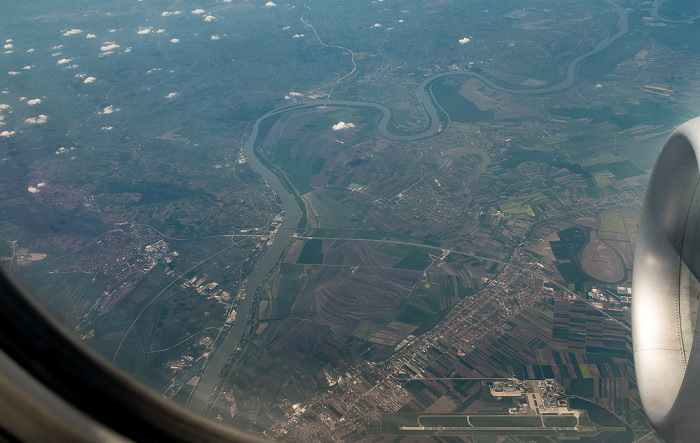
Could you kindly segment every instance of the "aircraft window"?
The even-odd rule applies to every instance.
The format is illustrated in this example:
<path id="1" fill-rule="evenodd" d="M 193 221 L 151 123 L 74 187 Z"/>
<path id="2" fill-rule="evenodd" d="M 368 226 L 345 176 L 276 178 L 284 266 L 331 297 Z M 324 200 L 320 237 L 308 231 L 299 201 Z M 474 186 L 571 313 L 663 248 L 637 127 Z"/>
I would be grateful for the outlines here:
<path id="1" fill-rule="evenodd" d="M 81 360 L 81 343 L 91 349 L 85 360 L 141 396 L 140 390 L 102 366 L 105 361 L 160 396 L 218 423 L 265 438 L 296 441 L 497 436 L 631 440 L 636 436 L 657 437 L 640 407 L 632 359 L 630 315 L 632 268 L 641 203 L 658 150 L 675 126 L 695 116 L 700 92 L 697 4 L 684 0 L 604 0 L 527 2 L 380 0 L 363 2 L 250 0 L 124 0 L 83 2 L 38 0 L 5 4 L 0 19 L 0 254 L 0 268 L 23 292 L 49 316 L 43 335 L 59 324 L 73 336 L 64 342 L 73 363 Z M 692 256 L 680 273 L 689 293 L 683 330 L 694 331 L 699 300 Z M 23 353 L 7 338 L 1 348 L 34 376 L 43 377 L 36 353 Z M 8 313 L 29 331 L 38 320 Z M 26 348 L 49 339 L 39 334 L 25 336 Z M 684 251 L 693 250 L 695 236 L 688 232 Z"/>

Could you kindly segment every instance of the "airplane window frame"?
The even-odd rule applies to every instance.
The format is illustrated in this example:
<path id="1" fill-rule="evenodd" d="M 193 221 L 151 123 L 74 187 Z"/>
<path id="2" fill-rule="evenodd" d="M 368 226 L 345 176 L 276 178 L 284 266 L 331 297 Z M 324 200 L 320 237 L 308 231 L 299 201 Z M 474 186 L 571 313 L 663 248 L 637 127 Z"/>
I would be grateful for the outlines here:
<path id="1" fill-rule="evenodd" d="M 260 438 L 220 424 L 187 410 L 160 397 L 116 370 L 72 336 L 46 314 L 13 280 L 4 270 L 0 268 L 0 295 L 2 302 L 0 313 L 0 351 L 8 356 L 32 378 L 68 404 L 84 414 L 90 420 L 94 420 L 96 428 L 105 427 L 130 440 L 139 441 L 210 442 L 262 441 Z M 15 434 L 0 417 L 0 438 L 6 438 L 10 441 L 22 441 L 23 437 Z M 11 369 L 6 365 L 0 365 L 0 381 L 7 383 Z M 19 383 L 15 387 L 24 391 L 25 395 L 31 396 L 29 387 Z M 8 393 L 0 386 L 0 400 L 7 401 Z M 51 427 L 49 422 L 37 422 L 32 425 Z M 26 398 L 30 402 L 40 400 L 36 398 Z"/>

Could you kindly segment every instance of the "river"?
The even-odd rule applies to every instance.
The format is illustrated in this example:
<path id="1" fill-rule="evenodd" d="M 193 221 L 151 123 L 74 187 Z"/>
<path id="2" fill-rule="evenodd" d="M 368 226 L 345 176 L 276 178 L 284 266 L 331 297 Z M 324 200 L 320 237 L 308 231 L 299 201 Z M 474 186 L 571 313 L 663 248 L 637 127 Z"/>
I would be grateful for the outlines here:
<path id="1" fill-rule="evenodd" d="M 566 78 L 554 85 L 541 88 L 523 89 L 505 88 L 494 83 L 479 73 L 468 71 L 450 71 L 434 75 L 425 79 L 418 85 L 416 93 L 429 119 L 428 127 L 419 133 L 411 135 L 400 135 L 389 132 L 388 126 L 392 117 L 392 112 L 387 106 L 378 103 L 359 101 L 327 100 L 315 100 L 285 106 L 266 113 L 255 122 L 252 132 L 243 148 L 243 152 L 252 169 L 262 177 L 278 196 L 284 211 L 284 219 L 272 244 L 248 277 L 244 287 L 246 298 L 240 302 L 237 311 L 237 317 L 221 345 L 213 351 L 206 363 L 201 377 L 188 403 L 188 408 L 198 412 L 203 412 L 219 378 L 221 371 L 238 346 L 246 328 L 257 289 L 277 264 L 284 252 L 294 239 L 293 235 L 301 218 L 302 212 L 294 196 L 283 186 L 278 177 L 257 158 L 254 148 L 258 137 L 260 124 L 265 120 L 286 112 L 325 106 L 356 107 L 369 107 L 379 110 L 383 115 L 377 126 L 378 133 L 385 138 L 400 141 L 410 141 L 430 137 L 440 132 L 440 123 L 433 97 L 428 92 L 430 83 L 447 76 L 469 76 L 477 78 L 490 88 L 506 93 L 527 95 L 552 93 L 566 89 L 574 83 L 577 66 L 582 60 L 603 50 L 628 31 L 627 11 L 612 0 L 607 0 L 618 12 L 617 33 L 602 40 L 590 51 L 568 62 Z"/>

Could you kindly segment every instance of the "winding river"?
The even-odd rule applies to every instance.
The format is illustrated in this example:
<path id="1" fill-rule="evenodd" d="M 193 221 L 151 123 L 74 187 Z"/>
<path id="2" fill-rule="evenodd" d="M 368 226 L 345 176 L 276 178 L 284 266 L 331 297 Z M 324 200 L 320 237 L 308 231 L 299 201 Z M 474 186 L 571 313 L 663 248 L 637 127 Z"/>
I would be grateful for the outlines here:
<path id="1" fill-rule="evenodd" d="M 287 112 L 325 106 L 356 107 L 370 107 L 382 112 L 382 117 L 376 128 L 380 135 L 391 140 L 404 141 L 418 140 L 436 135 L 440 130 L 440 123 L 434 99 L 429 93 L 429 85 L 439 79 L 452 76 L 469 76 L 477 78 L 487 86 L 495 90 L 511 94 L 529 95 L 554 93 L 569 88 L 575 80 L 577 67 L 582 60 L 603 50 L 628 31 L 627 11 L 612 0 L 608 0 L 609 4 L 615 8 L 618 14 L 617 33 L 602 40 L 590 51 L 571 60 L 567 66 L 566 77 L 560 82 L 554 85 L 540 88 L 516 89 L 500 86 L 479 73 L 468 71 L 450 71 L 428 77 L 418 85 L 416 93 L 429 119 L 428 127 L 420 133 L 409 135 L 400 135 L 390 132 L 388 127 L 393 115 L 391 110 L 383 104 L 363 101 L 315 100 L 285 106 L 266 113 L 255 122 L 250 136 L 243 147 L 243 152 L 252 169 L 263 177 L 280 199 L 284 212 L 284 219 L 272 244 L 248 277 L 244 287 L 246 298 L 240 302 L 237 311 L 237 317 L 224 341 L 210 356 L 203 371 L 202 375 L 188 404 L 188 408 L 198 412 L 203 412 L 225 365 L 238 346 L 246 328 L 257 289 L 277 264 L 284 252 L 294 239 L 293 235 L 302 216 L 302 212 L 294 196 L 283 186 L 278 177 L 257 158 L 254 148 L 259 134 L 260 124 L 268 118 L 273 118 Z"/>

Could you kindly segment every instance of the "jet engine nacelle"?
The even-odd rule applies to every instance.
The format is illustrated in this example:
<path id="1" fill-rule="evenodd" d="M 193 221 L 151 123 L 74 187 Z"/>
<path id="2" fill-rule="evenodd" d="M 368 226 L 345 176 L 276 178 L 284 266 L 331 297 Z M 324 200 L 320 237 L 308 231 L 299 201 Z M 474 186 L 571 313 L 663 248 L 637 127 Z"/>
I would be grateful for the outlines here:
<path id="1" fill-rule="evenodd" d="M 633 278 L 632 324 L 635 368 L 642 404 L 649 419 L 658 432 L 668 441 L 697 441 L 700 437 L 700 340 L 693 340 L 698 334 L 698 303 L 700 292 L 700 166 L 700 117 L 681 125 L 672 133 L 661 150 L 651 175 L 644 201 L 636 247 Z"/>

